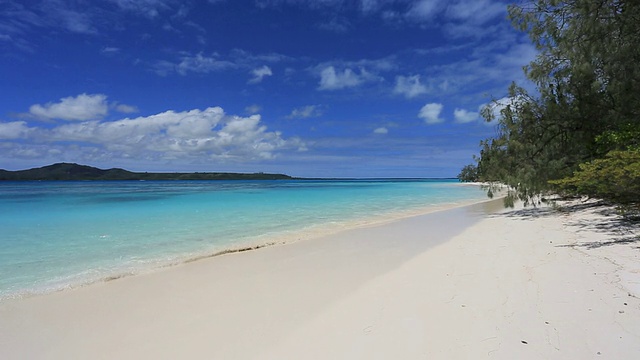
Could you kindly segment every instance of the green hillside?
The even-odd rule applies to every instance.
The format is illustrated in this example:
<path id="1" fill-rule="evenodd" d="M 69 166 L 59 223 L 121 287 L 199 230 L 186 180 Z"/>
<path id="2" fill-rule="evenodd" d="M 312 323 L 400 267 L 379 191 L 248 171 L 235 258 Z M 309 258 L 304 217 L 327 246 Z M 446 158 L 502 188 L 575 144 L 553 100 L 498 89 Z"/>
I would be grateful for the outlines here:
<path id="1" fill-rule="evenodd" d="M 51 180 L 67 181 L 76 180 L 279 180 L 292 179 L 292 177 L 283 174 L 249 173 L 201 172 L 193 173 L 165 173 L 133 172 L 117 168 L 109 169 L 105 170 L 89 166 L 70 163 L 57 163 L 52 165 L 25 170 L 15 171 L 0 170 L 0 181 L 18 181 Z"/>

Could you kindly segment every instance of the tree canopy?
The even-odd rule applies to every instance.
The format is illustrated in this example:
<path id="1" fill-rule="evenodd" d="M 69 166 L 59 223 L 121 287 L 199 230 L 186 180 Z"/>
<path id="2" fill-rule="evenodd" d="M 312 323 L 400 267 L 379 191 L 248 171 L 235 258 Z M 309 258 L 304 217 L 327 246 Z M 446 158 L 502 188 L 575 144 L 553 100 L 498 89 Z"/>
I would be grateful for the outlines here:
<path id="1" fill-rule="evenodd" d="M 620 163 L 640 164 L 637 154 L 640 144 L 640 17 L 640 2 L 619 0 L 533 0 L 509 7 L 509 15 L 514 26 L 528 34 L 539 53 L 535 60 L 525 67 L 526 76 L 535 84 L 536 90 L 531 93 L 514 84 L 509 88 L 510 104 L 492 104 L 503 107 L 497 117 L 491 107 L 484 108 L 483 115 L 487 121 L 497 120 L 497 136 L 482 141 L 477 167 L 479 181 L 500 182 L 513 188 L 507 199 L 508 203 L 518 198 L 528 203 L 539 195 L 551 192 L 570 192 L 574 194 L 607 197 L 609 192 L 593 191 L 593 186 L 581 186 L 579 181 L 609 181 L 619 173 L 606 170 L 601 161 Z M 640 172 L 631 170 L 622 181 L 640 182 Z M 616 195 L 610 200 L 619 201 L 625 200 Z M 624 193 L 630 199 L 637 195 Z"/>

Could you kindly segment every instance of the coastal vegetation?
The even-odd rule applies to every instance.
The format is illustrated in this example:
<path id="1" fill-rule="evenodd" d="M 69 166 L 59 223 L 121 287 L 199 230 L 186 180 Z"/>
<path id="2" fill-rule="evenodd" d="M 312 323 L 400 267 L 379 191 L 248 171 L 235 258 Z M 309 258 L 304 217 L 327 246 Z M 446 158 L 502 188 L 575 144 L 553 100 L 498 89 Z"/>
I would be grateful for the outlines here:
<path id="1" fill-rule="evenodd" d="M 84 180 L 277 180 L 292 179 L 292 177 L 282 174 L 254 173 L 235 173 L 213 172 L 179 173 L 162 173 L 140 172 L 133 172 L 117 168 L 105 170 L 89 166 L 70 163 L 58 163 L 52 165 L 25 170 L 15 171 L 0 170 L 0 181 L 57 180 L 69 181 Z"/>
<path id="2" fill-rule="evenodd" d="M 525 69 L 526 76 L 536 86 L 534 91 L 513 84 L 509 89 L 509 102 L 494 102 L 483 110 L 482 114 L 486 121 L 496 121 L 497 135 L 481 142 L 476 164 L 465 167 L 459 176 L 461 180 L 506 184 L 510 189 L 506 202 L 509 206 L 518 198 L 526 204 L 539 201 L 551 193 L 564 195 L 598 197 L 618 204 L 631 205 L 640 203 L 640 65 L 640 2 L 619 0 L 534 0 L 509 7 L 509 17 L 516 28 L 527 33 L 538 50 L 538 56 Z"/>

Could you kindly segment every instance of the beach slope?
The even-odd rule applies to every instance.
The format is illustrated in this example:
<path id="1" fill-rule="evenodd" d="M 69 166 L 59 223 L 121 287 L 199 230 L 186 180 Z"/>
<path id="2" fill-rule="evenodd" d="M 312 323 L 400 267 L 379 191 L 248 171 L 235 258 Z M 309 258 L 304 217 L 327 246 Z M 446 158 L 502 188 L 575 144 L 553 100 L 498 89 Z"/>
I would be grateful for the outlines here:
<path id="1" fill-rule="evenodd" d="M 497 210 L 495 201 L 447 210 L 376 226 L 351 230 L 317 239 L 206 259 L 143 275 L 129 277 L 72 290 L 0 303 L 0 359 L 59 359 L 82 358 L 104 359 L 177 358 L 211 359 L 640 359 L 640 258 L 634 234 L 616 235 L 616 223 L 604 222 L 610 226 L 592 226 L 606 216 L 594 209 L 562 214 L 548 208 L 536 209 Z"/>

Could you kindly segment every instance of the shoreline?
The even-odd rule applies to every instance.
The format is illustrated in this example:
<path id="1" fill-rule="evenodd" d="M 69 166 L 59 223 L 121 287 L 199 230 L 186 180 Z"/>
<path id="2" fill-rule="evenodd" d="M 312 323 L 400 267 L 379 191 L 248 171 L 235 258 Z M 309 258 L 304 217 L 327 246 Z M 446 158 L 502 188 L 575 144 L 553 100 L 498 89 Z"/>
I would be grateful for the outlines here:
<path id="1" fill-rule="evenodd" d="M 41 290 L 22 290 L 13 294 L 0 296 L 0 304 L 5 301 L 25 299 L 33 297 L 44 296 L 54 293 L 70 291 L 100 283 L 113 281 L 163 271 L 179 266 L 225 255 L 257 250 L 275 246 L 279 246 L 291 244 L 301 241 L 307 241 L 314 240 L 346 231 L 362 228 L 379 226 L 414 217 L 426 215 L 431 213 L 495 201 L 500 198 L 487 199 L 480 200 L 474 199 L 438 204 L 433 204 L 422 207 L 399 211 L 390 211 L 371 217 L 351 220 L 344 223 L 336 224 L 327 223 L 297 230 L 273 234 L 263 239 L 255 239 L 226 246 L 212 251 L 186 255 L 168 260 L 155 260 L 134 269 L 127 269 L 121 272 L 106 274 L 97 278 L 81 279 L 69 284 L 53 285 Z"/>
<path id="2" fill-rule="evenodd" d="M 0 358 L 64 359 L 69 358 L 186 358 L 279 359 L 283 358 L 340 359 L 437 358 L 458 359 L 477 358 L 500 359 L 634 359 L 640 357 L 640 299 L 627 288 L 640 284 L 640 259 L 636 241 L 616 232 L 616 220 L 597 207 L 564 214 L 547 207 L 509 210 L 490 209 L 490 202 L 502 209 L 501 200 L 493 200 L 473 206 L 460 207 L 375 226 L 348 230 L 316 239 L 197 261 L 161 271 L 45 295 L 0 303 Z"/>

